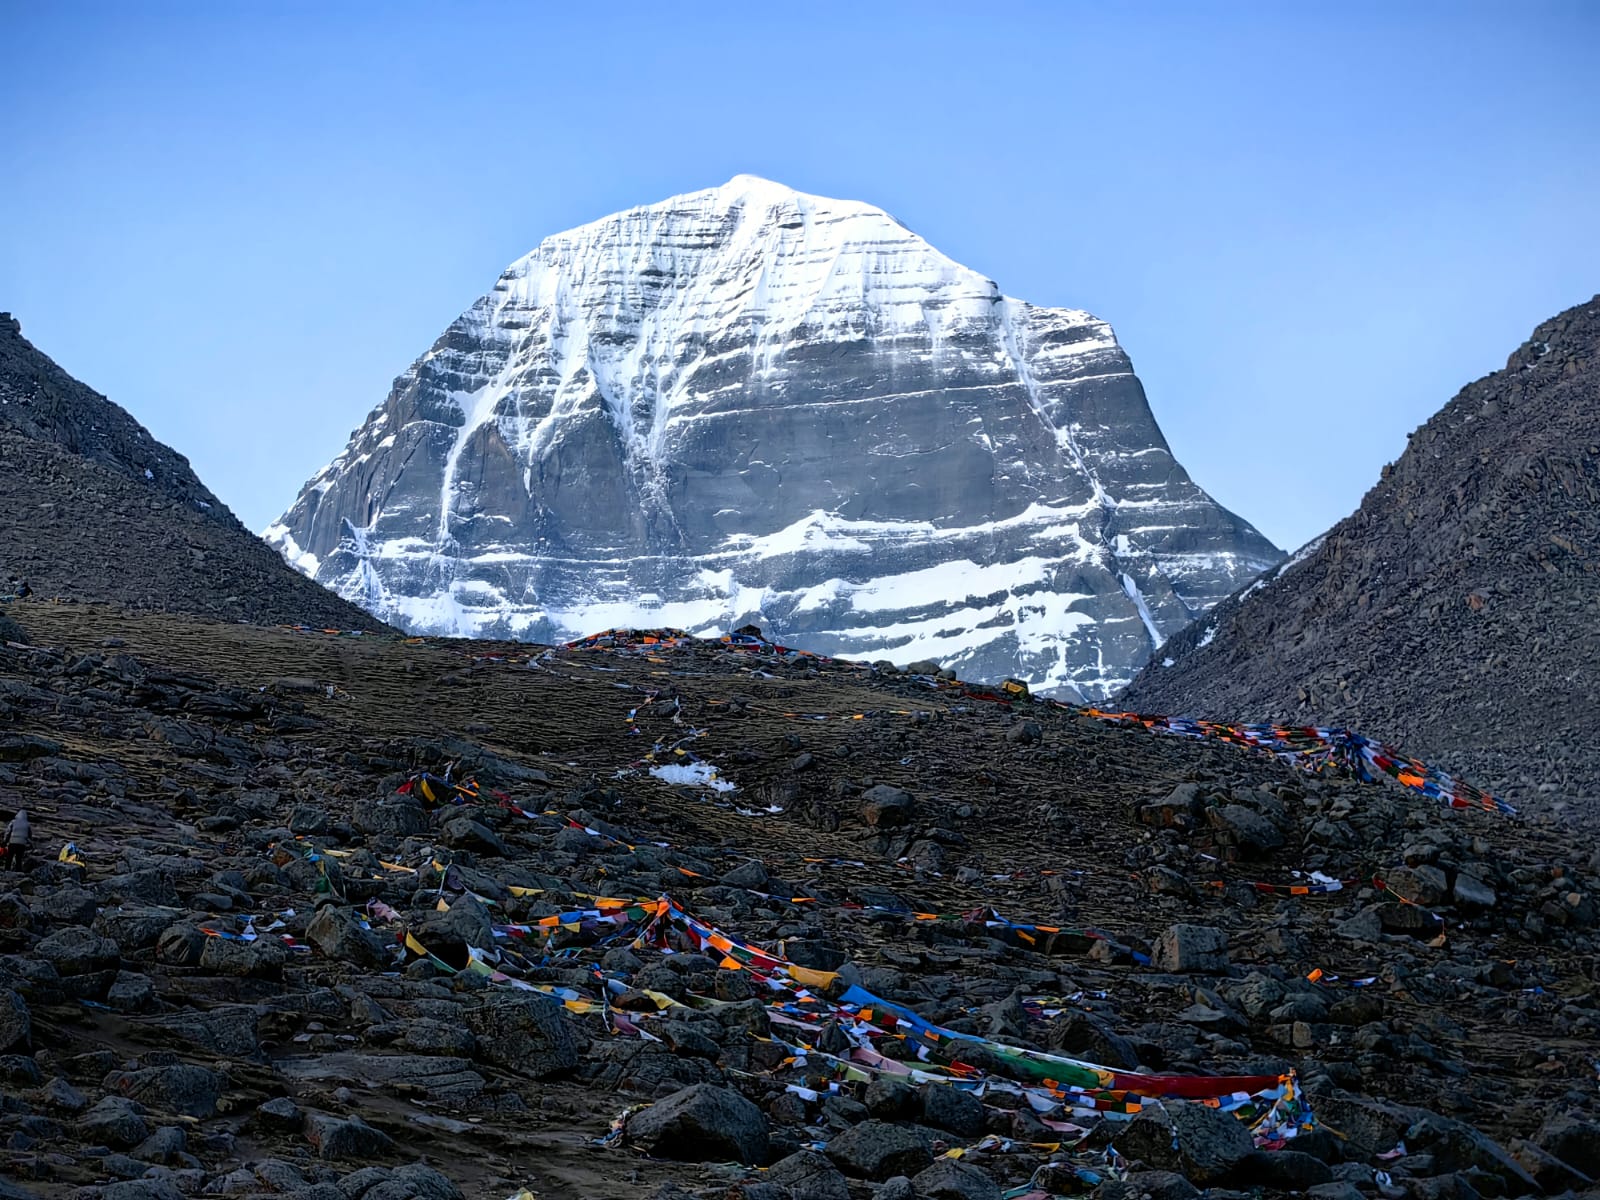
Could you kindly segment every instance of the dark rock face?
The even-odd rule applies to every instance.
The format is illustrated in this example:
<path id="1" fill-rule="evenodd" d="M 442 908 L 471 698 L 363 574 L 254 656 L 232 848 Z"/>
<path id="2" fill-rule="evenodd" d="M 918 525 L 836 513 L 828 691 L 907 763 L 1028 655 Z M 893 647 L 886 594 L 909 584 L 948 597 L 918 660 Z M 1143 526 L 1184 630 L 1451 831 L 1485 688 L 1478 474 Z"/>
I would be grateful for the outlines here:
<path id="1" fill-rule="evenodd" d="M 955 664 L 970 679 L 1015 675 L 1062 694 L 1101 698 L 1130 676 L 1155 643 L 1282 556 L 1256 530 L 1212 501 L 1172 458 L 1127 358 L 1108 326 L 1085 312 L 1033 308 L 945 257 L 882 211 L 740 176 L 723 187 L 673 198 L 552 237 L 515 265 L 417 361 L 267 535 L 288 560 L 344 596 L 413 631 L 557 641 L 617 625 L 731 629 L 747 622 L 818 652 Z"/>
<path id="2" fill-rule="evenodd" d="M 1171 926 L 1156 944 L 1154 960 L 1157 967 L 1178 972 L 1225 972 L 1229 964 L 1229 939 L 1226 932 L 1212 927 L 1183 924 Z"/>
<path id="3" fill-rule="evenodd" d="M 1179 1171 L 1192 1182 L 1205 1183 L 1220 1179 L 1254 1151 L 1249 1133 L 1235 1118 L 1203 1105 L 1172 1101 L 1159 1110 L 1145 1110 L 1118 1132 L 1112 1144 L 1126 1157 L 1156 1169 Z"/>
<path id="4" fill-rule="evenodd" d="M 869 1119 L 852 1127 L 830 1140 L 825 1153 L 846 1175 L 881 1181 L 896 1175 L 913 1175 L 931 1166 L 932 1157 L 925 1139 L 909 1128 Z"/>
<path id="5" fill-rule="evenodd" d="M 326 955 L 366 967 L 378 968 L 386 964 L 385 948 L 370 931 L 362 927 L 350 911 L 327 906 L 317 912 L 307 928 L 307 938 Z"/>
<path id="6" fill-rule="evenodd" d="M 629 1137 L 659 1156 L 695 1161 L 732 1159 L 750 1165 L 760 1164 L 766 1157 L 769 1137 L 766 1118 L 754 1104 L 733 1090 L 708 1084 L 697 1084 L 675 1093 L 634 1117 L 629 1126 Z"/>
<path id="7" fill-rule="evenodd" d="M 546 1078 L 572 1069 L 578 1064 L 580 1047 L 559 1005 L 545 997 L 534 995 L 497 996 L 468 1013 L 467 1023 L 489 1061 L 532 1078 Z"/>
<path id="8" fill-rule="evenodd" d="M 1540 325 L 1501 370 L 1467 386 L 1419 430 L 1354 513 L 1294 556 L 1289 564 L 1239 592 L 1167 643 L 1119 700 L 1138 711 L 1346 725 L 1439 761 L 1508 797 L 1528 797 L 1541 789 L 1566 799 L 1600 798 L 1600 602 L 1600 305 L 1599 296 Z"/>
<path id="9" fill-rule="evenodd" d="M 0 1055 L 27 1051 L 31 1048 L 32 1038 L 31 1014 L 24 1000 L 13 991 L 0 991 Z"/>
<path id="10" fill-rule="evenodd" d="M 810 1150 L 800 1150 L 775 1163 L 764 1175 L 765 1182 L 785 1189 L 797 1200 L 850 1200 L 847 1180 L 824 1155 Z"/>
<path id="11" fill-rule="evenodd" d="M 17 321 L 0 313 L 0 594 L 10 594 L 14 580 L 27 580 L 35 595 L 113 602 L 133 607 L 271 624 L 304 622 L 345 628 L 382 629 L 371 616 L 288 570 L 197 478 L 184 457 L 151 436 L 128 412 L 74 379 L 22 337 Z"/>
<path id="12" fill-rule="evenodd" d="M 356 1118 L 345 1119 L 325 1113 L 309 1113 L 306 1118 L 304 1134 L 320 1158 L 327 1160 L 363 1160 L 379 1156 L 393 1149 L 393 1142 L 387 1135 Z"/>
<path id="13" fill-rule="evenodd" d="M 219 1073 L 203 1067 L 187 1065 L 174 1065 L 121 1073 L 111 1081 L 117 1091 L 138 1103 L 161 1110 L 204 1119 L 214 1114 L 225 1083 Z"/>

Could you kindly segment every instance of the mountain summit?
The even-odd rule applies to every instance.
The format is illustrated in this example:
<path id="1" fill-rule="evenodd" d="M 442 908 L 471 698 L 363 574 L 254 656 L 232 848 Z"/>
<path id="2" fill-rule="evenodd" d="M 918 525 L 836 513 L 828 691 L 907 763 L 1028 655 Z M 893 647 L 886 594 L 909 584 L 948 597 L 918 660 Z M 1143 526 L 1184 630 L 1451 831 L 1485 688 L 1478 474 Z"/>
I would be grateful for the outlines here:
<path id="1" fill-rule="evenodd" d="M 513 265 L 413 366 L 266 535 L 292 564 L 378 615 L 414 631 L 556 640 L 612 625 L 672 625 L 700 631 L 758 622 L 769 634 L 839 655 L 942 660 L 971 677 L 1018 675 L 1059 694 L 1098 699 L 1126 682 L 1159 641 L 1282 556 L 1253 527 L 1215 503 L 1174 461 L 1111 327 L 1085 312 L 1026 305 L 938 251 L 876 206 L 807 195 L 749 175 L 720 186 L 633 209 L 549 238 Z"/>

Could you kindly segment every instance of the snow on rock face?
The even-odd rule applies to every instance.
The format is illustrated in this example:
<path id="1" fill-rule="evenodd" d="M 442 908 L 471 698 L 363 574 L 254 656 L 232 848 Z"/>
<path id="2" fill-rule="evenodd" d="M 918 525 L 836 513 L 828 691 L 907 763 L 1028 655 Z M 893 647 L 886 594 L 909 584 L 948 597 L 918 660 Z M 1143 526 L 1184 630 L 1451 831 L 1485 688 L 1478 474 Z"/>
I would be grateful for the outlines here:
<path id="1" fill-rule="evenodd" d="M 947 258 L 881 210 L 741 176 L 722 186 L 630 210 L 552 237 L 516 263 L 400 378 L 384 402 L 265 535 L 292 564 L 387 620 L 417 632 L 556 640 L 618 625 L 727 629 L 753 620 L 773 635 L 822 652 L 897 659 L 939 658 L 973 678 L 1017 674 L 1046 691 L 1099 699 L 1126 682 L 1163 638 L 1282 555 L 1249 525 L 1214 503 L 1173 460 L 1111 327 L 1083 311 L 1039 309 L 1003 296 L 992 282 Z"/>

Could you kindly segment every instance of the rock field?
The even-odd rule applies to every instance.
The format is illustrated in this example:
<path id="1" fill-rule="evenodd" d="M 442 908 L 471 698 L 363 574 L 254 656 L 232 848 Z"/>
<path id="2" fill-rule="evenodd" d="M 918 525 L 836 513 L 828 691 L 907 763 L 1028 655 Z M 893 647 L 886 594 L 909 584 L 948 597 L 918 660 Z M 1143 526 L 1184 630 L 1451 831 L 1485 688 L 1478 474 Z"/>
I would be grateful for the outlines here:
<path id="1" fill-rule="evenodd" d="M 998 1196 L 1452 1198 L 1593 1192 L 1600 1173 L 1600 910 L 1593 839 L 1544 808 L 1513 816 L 1444 809 L 1403 788 L 1312 776 L 1233 747 L 1187 741 L 906 672 L 702 643 L 587 650 L 327 634 L 35 599 L 0 605 L 0 810 L 28 809 L 33 861 L 0 877 L 0 1197 L 160 1200 L 203 1196 L 359 1200 L 602 1197 L 876 1200 Z"/>

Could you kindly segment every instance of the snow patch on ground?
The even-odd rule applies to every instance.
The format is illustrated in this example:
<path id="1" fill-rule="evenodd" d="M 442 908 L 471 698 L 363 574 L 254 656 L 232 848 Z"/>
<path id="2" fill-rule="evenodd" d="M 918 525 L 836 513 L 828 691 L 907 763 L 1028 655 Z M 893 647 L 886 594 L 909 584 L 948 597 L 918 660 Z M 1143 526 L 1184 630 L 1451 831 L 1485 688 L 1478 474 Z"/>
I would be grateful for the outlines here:
<path id="1" fill-rule="evenodd" d="M 730 793 L 738 790 L 736 785 L 720 776 L 714 767 L 703 760 L 685 764 L 664 764 L 651 767 L 649 771 L 650 775 L 669 784 L 699 787 L 720 793 Z"/>

